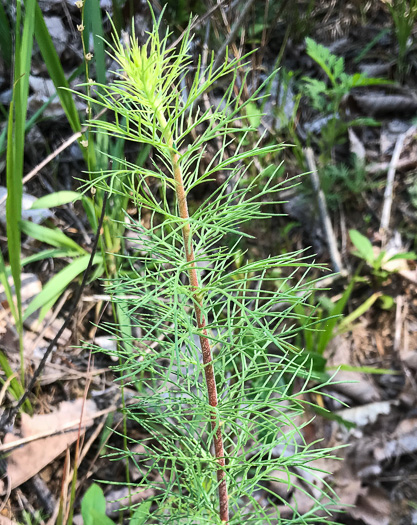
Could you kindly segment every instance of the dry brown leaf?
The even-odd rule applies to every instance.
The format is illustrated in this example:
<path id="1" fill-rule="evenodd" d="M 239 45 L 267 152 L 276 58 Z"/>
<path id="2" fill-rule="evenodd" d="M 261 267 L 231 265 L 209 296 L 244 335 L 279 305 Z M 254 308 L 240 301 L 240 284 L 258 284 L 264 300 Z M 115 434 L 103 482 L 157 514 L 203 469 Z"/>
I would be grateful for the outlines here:
<path id="1" fill-rule="evenodd" d="M 374 385 L 365 374 L 357 372 L 349 372 L 340 370 L 336 375 L 334 379 L 343 383 L 339 384 L 333 384 L 332 388 L 363 404 L 374 402 L 380 400 L 380 394 Z M 329 368 L 337 367 L 343 365 L 356 366 L 352 360 L 351 343 L 346 337 L 340 336 L 336 336 L 330 343 L 326 350 L 326 356 L 329 355 L 327 363 Z"/>
<path id="2" fill-rule="evenodd" d="M 19 525 L 18 523 L 4 516 L 1 516 L 0 514 L 0 525 Z"/>
<path id="3" fill-rule="evenodd" d="M 390 502 L 388 494 L 383 489 L 372 486 L 368 487 L 363 487 L 356 503 L 355 507 L 348 510 L 349 514 L 354 518 L 358 520 L 363 520 L 368 525 L 388 525 L 390 517 Z"/>
<path id="4" fill-rule="evenodd" d="M 384 459 L 401 456 L 401 455 L 414 453 L 417 449 L 417 418 L 407 419 L 400 422 L 394 432 L 386 442 L 382 443 L 379 447 L 375 447 L 374 455 L 377 461 L 383 461 Z"/>
<path id="5" fill-rule="evenodd" d="M 340 501 L 340 508 L 345 508 L 348 506 L 354 505 L 357 499 L 361 489 L 361 480 L 353 474 L 348 466 L 346 458 L 341 465 L 339 470 L 334 474 L 334 485 L 333 487 Z"/>
<path id="6" fill-rule="evenodd" d="M 81 398 L 71 402 L 63 402 L 55 412 L 48 414 L 31 417 L 26 414 L 22 414 L 21 427 L 21 437 L 10 433 L 5 435 L 4 444 L 20 441 L 22 437 L 27 438 L 46 433 L 53 434 L 57 432 L 62 433 L 33 441 L 13 450 L 8 457 L 8 465 L 7 470 L 11 489 L 15 488 L 35 475 L 63 452 L 77 439 L 78 429 L 83 403 Z M 84 405 L 82 434 L 93 422 L 92 418 L 97 412 L 97 407 L 93 400 L 87 400 Z M 5 487 L 2 481 L 0 487 L 0 493 L 4 493 Z M 75 430 L 65 431 L 69 428 Z"/>

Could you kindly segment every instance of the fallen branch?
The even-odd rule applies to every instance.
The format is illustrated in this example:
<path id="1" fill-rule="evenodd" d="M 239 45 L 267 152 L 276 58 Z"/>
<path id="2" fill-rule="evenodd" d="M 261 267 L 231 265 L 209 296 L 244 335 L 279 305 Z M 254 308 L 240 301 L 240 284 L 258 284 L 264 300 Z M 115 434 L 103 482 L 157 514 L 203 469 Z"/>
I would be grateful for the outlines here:
<path id="1" fill-rule="evenodd" d="M 314 156 L 313 148 L 305 148 L 304 151 L 308 167 L 312 184 L 317 200 L 321 222 L 325 233 L 331 261 L 334 272 L 344 272 L 341 257 L 337 247 L 337 244 L 332 225 L 329 216 L 326 202 L 324 194 L 321 188 Z"/>

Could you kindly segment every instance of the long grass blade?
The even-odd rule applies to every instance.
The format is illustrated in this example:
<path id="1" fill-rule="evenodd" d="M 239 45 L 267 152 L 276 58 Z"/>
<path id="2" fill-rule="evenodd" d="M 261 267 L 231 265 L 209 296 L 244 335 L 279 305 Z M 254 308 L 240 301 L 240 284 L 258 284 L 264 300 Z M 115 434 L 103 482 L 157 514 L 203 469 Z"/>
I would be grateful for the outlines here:
<path id="1" fill-rule="evenodd" d="M 1 55 L 7 67 L 10 67 L 12 62 L 12 34 L 10 25 L 4 7 L 0 3 L 0 45 Z"/>
<path id="2" fill-rule="evenodd" d="M 84 42 L 90 42 L 90 37 L 92 34 L 94 47 L 94 63 L 96 71 L 96 78 L 99 83 L 106 84 L 106 68 L 104 42 L 104 33 L 102 17 L 99 0 L 89 0 L 85 3 L 84 10 Z"/>
<path id="3" fill-rule="evenodd" d="M 65 249 L 72 252 L 77 252 L 82 254 L 86 254 L 85 250 L 70 238 L 65 235 L 61 230 L 49 228 L 27 221 L 21 221 L 21 228 L 24 233 L 40 241 L 55 247 Z"/>
<path id="4" fill-rule="evenodd" d="M 81 130 L 81 126 L 77 109 L 75 103 L 69 90 L 69 86 L 57 53 L 54 46 L 43 17 L 40 7 L 36 3 L 35 12 L 35 37 L 39 47 L 50 77 L 54 84 L 59 98 L 70 125 L 73 131 L 77 132 Z M 83 154 L 85 154 L 85 149 L 81 147 Z"/>
<path id="5" fill-rule="evenodd" d="M 25 136 L 25 126 L 29 85 L 29 78 L 33 41 L 35 0 L 28 0 L 26 6 L 22 38 L 20 34 L 21 4 L 20 0 L 17 3 L 15 39 L 16 44 L 15 53 L 15 63 L 14 82 L 12 100 L 9 110 L 6 178 L 7 189 L 6 212 L 6 227 L 9 258 L 15 289 L 17 308 L 17 321 L 16 325 L 19 335 L 21 367 L 21 381 L 24 386 L 23 326 L 22 321 L 22 308 L 20 292 L 21 284 L 21 240 L 19 223 L 21 216 L 23 186 L 22 182 L 23 176 L 23 167 Z"/>
<path id="6" fill-rule="evenodd" d="M 88 253 L 87 255 L 79 257 L 59 272 L 46 284 L 42 290 L 31 302 L 25 310 L 23 318 L 25 320 L 38 309 L 44 307 L 47 303 L 51 308 L 62 292 L 66 289 L 70 282 L 86 270 L 89 262 L 90 255 Z M 100 263 L 102 259 L 101 255 L 96 255 L 93 261 L 93 265 Z"/>

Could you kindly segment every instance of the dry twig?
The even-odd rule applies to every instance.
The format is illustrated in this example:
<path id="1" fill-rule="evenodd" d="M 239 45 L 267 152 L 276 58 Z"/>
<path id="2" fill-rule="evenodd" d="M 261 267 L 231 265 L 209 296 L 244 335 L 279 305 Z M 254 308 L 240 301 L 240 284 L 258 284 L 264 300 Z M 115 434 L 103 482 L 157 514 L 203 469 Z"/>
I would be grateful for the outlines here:
<path id="1" fill-rule="evenodd" d="M 321 188 L 314 156 L 314 151 L 310 148 L 305 148 L 304 151 L 308 167 L 310 171 L 310 176 L 314 191 L 316 195 L 321 222 L 325 233 L 332 265 L 334 271 L 339 273 L 344 271 L 340 254 L 337 247 L 337 244 L 333 229 L 329 216 L 326 202 L 324 194 Z"/>
<path id="2" fill-rule="evenodd" d="M 384 200 L 380 224 L 380 231 L 382 234 L 383 238 L 386 242 L 386 237 L 389 226 L 389 224 L 391 213 L 395 175 L 402 151 L 404 146 L 405 140 L 414 134 L 417 128 L 416 126 L 411 126 L 407 131 L 399 136 L 396 142 L 393 154 L 389 165 L 386 186 L 384 194 Z"/>

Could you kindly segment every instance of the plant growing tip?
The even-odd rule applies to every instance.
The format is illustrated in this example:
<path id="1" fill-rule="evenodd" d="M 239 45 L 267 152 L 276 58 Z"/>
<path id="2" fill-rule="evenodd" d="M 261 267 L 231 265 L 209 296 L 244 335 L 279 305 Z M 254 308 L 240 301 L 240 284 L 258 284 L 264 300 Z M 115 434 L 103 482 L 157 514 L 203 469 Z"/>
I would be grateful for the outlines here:
<path id="1" fill-rule="evenodd" d="M 292 352 L 290 319 L 295 319 L 294 307 L 309 295 L 311 286 L 282 277 L 288 286 L 272 289 L 268 272 L 281 268 L 285 272 L 318 267 L 301 259 L 301 252 L 268 257 L 264 260 L 246 261 L 236 239 L 251 235 L 243 230 L 243 224 L 270 217 L 264 202 L 274 203 L 281 185 L 274 172 L 267 178 L 260 174 L 250 181 L 246 175 L 253 157 L 267 155 L 272 159 L 284 146 L 280 144 L 263 145 L 259 142 L 254 150 L 245 151 L 246 135 L 253 128 L 244 126 L 245 107 L 260 99 L 262 87 L 245 101 L 234 90 L 234 81 L 240 60 L 225 61 L 219 69 L 213 70 L 213 58 L 203 73 L 189 55 L 189 32 L 184 35 L 179 50 L 168 49 L 168 35 L 159 38 L 160 20 L 141 47 L 133 34 L 126 48 L 114 36 L 111 52 L 121 68 L 110 86 L 99 85 L 94 99 L 87 94 L 82 97 L 114 112 L 114 122 L 91 120 L 91 129 L 155 148 L 157 162 L 141 167 L 125 159 L 117 159 L 120 168 L 95 175 L 94 186 L 130 197 L 139 210 L 137 217 L 129 217 L 131 240 L 137 238 L 138 249 L 125 256 L 132 262 L 130 271 L 120 275 L 108 287 L 130 328 L 109 326 L 120 342 L 115 352 L 120 364 L 114 367 L 125 383 L 138 389 L 134 404 L 125 407 L 126 415 L 142 428 L 141 456 L 134 450 L 120 450 L 120 457 L 130 457 L 138 469 L 137 489 L 152 489 L 155 494 L 147 523 L 169 524 L 237 523 L 266 524 L 279 518 L 279 506 L 270 501 L 266 508 L 253 496 L 280 473 L 288 480 L 291 465 L 301 465 L 308 471 L 310 461 L 326 452 L 299 448 L 303 440 L 301 427 L 302 401 L 291 391 L 297 377 L 305 394 L 321 387 L 309 382 L 313 374 Z M 188 204 L 189 193 L 221 173 L 224 181 L 191 214 Z M 200 108 L 200 96 L 224 76 L 230 81 L 218 107 Z M 209 157 L 207 145 L 215 139 L 222 146 Z M 141 221 L 143 209 L 149 218 L 146 229 Z M 275 308 L 278 302 L 289 305 L 281 310 Z M 295 479 L 305 482 L 304 476 L 295 472 Z M 282 447 L 289 452 L 284 455 L 276 451 Z M 141 332 L 139 339 L 128 334 Z M 201 159 L 207 159 L 203 170 Z"/>

